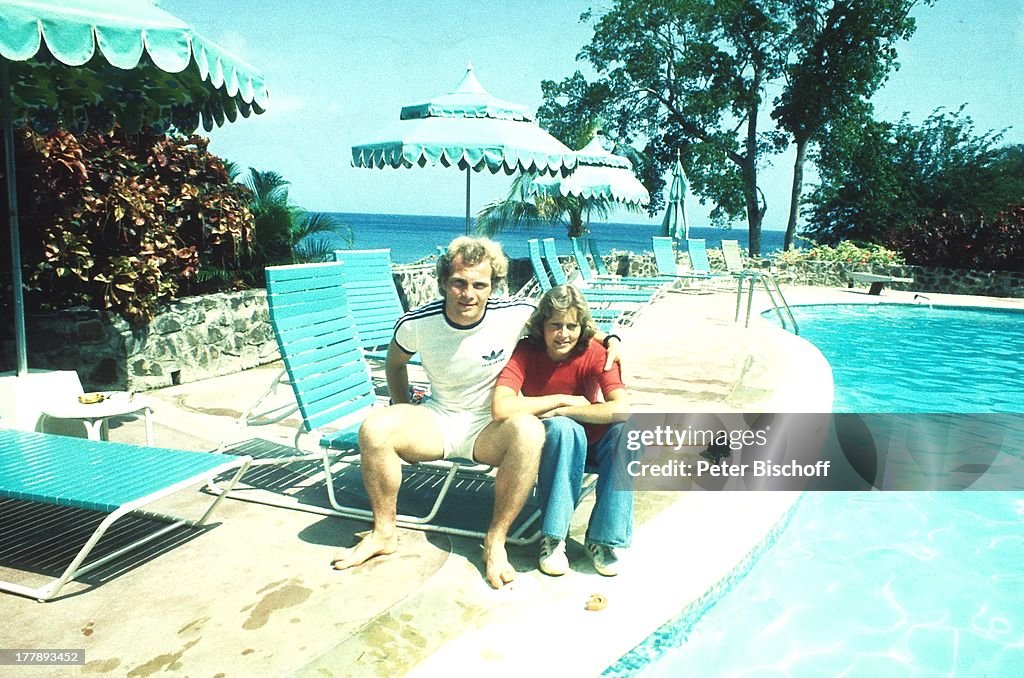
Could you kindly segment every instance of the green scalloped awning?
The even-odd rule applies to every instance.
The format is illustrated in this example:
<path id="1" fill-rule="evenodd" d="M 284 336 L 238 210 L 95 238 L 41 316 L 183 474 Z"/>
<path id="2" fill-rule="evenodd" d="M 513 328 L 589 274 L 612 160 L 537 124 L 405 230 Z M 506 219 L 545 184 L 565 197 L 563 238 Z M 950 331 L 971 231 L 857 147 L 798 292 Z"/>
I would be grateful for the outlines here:
<path id="1" fill-rule="evenodd" d="M 258 71 L 199 35 L 181 20 L 145 0 L 0 0 L 0 58 L 9 61 L 14 125 L 29 124 L 42 132 L 59 126 L 74 131 L 109 128 L 116 121 L 131 132 L 145 127 L 162 132 L 172 126 L 188 133 L 202 125 L 206 130 L 265 110 L 268 97 L 264 79 Z"/>
<path id="2" fill-rule="evenodd" d="M 574 196 L 589 199 L 602 199 L 631 204 L 644 205 L 650 203 L 650 193 L 633 173 L 631 163 L 627 158 L 613 154 L 604 149 L 597 136 L 589 144 L 578 152 L 578 164 L 569 176 L 536 178 L 532 180 L 527 188 L 527 194 L 554 197 Z"/>
<path id="3" fill-rule="evenodd" d="M 453 91 L 424 103 L 403 107 L 399 121 L 372 141 L 352 147 L 352 164 L 357 167 L 376 168 L 406 168 L 439 164 L 446 167 L 511 174 L 518 171 L 545 174 L 566 173 L 576 166 L 577 156 L 567 147 L 533 122 L 525 107 L 505 101 L 491 95 L 480 85 L 470 65 L 464 78 Z"/>

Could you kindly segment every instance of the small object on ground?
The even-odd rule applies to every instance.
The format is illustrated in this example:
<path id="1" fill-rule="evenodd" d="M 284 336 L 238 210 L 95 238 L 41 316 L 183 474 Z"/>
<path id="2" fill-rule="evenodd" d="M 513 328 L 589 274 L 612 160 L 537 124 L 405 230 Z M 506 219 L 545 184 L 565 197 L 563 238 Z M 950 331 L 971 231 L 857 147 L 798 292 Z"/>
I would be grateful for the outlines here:
<path id="1" fill-rule="evenodd" d="M 708 448 L 701 452 L 699 456 L 710 461 L 718 466 L 723 463 L 724 459 L 731 457 L 731 453 L 728 445 L 722 444 L 716 444 L 712 443 Z"/>
<path id="2" fill-rule="evenodd" d="M 107 397 L 102 393 L 95 392 L 93 393 L 88 393 L 78 396 L 78 401 L 82 404 L 96 404 L 104 401 Z"/>
<path id="3" fill-rule="evenodd" d="M 599 611 L 605 609 L 608 603 L 607 598 L 600 594 L 594 592 L 590 597 L 585 606 L 585 609 L 589 611 Z"/>

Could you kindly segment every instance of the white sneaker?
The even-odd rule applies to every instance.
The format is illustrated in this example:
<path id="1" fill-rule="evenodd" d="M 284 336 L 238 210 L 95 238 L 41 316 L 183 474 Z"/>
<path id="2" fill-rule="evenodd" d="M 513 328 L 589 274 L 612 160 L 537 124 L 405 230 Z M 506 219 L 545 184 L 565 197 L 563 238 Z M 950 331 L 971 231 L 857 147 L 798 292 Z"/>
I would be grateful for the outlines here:
<path id="1" fill-rule="evenodd" d="M 539 561 L 539 569 L 546 574 L 553 576 L 560 576 L 565 574 L 569 568 L 569 562 L 566 554 L 564 541 L 546 536 L 542 539 Z"/>
<path id="2" fill-rule="evenodd" d="M 606 545 L 591 543 L 585 544 L 585 550 L 592 561 L 595 569 L 600 575 L 611 577 L 619 574 L 619 566 L 620 562 L 614 548 Z"/>

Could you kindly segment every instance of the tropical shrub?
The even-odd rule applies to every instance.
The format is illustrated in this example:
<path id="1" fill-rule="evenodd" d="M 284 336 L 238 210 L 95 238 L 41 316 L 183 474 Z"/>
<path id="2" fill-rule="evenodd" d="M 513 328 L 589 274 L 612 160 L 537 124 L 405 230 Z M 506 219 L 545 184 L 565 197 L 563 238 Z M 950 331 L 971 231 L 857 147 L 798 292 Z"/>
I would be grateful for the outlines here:
<path id="1" fill-rule="evenodd" d="M 18 201 L 27 307 L 38 309 L 54 309 L 80 305 L 116 312 L 133 324 L 143 324 L 152 318 L 158 304 L 174 297 L 206 291 L 196 277 L 203 265 L 237 269 L 241 256 L 251 247 L 253 222 L 247 188 L 231 181 L 222 161 L 207 151 L 208 140 L 194 135 L 127 134 L 117 128 L 108 133 L 89 132 L 77 135 L 61 130 L 43 136 L 26 128 L 18 131 L 16 144 Z M 9 248 L 0 248 L 3 275 L 10 275 Z M 1 303 L 7 304 L 10 295 L 4 294 Z"/>
<path id="2" fill-rule="evenodd" d="M 983 270 L 1024 271 L 1024 204 L 1011 206 L 990 220 L 980 216 L 968 218 L 961 214 L 942 213 L 890 234 L 889 238 L 895 249 L 903 254 L 908 262 L 912 264 Z"/>
<path id="3" fill-rule="evenodd" d="M 889 264 L 894 265 L 902 265 L 906 263 L 902 254 L 880 245 L 868 243 L 856 243 L 852 241 L 842 241 L 834 247 L 828 245 L 818 244 L 811 240 L 797 237 L 810 243 L 810 248 L 796 248 L 783 252 L 779 252 L 775 257 L 776 263 L 792 264 L 802 261 L 817 261 L 836 262 L 857 265 Z"/>
<path id="4" fill-rule="evenodd" d="M 242 274 L 248 284 L 255 286 L 265 286 L 264 270 L 266 266 L 324 261 L 331 259 L 335 249 L 353 247 L 352 229 L 332 215 L 319 212 L 309 212 L 291 202 L 288 189 L 289 183 L 279 173 L 250 168 L 247 175 L 241 176 L 232 163 L 228 163 L 228 169 L 234 179 L 239 180 L 250 190 L 248 206 L 253 216 L 253 231 L 252 246 L 243 258 L 244 262 Z M 201 272 L 201 280 L 223 278 L 226 272 L 210 267 Z"/>

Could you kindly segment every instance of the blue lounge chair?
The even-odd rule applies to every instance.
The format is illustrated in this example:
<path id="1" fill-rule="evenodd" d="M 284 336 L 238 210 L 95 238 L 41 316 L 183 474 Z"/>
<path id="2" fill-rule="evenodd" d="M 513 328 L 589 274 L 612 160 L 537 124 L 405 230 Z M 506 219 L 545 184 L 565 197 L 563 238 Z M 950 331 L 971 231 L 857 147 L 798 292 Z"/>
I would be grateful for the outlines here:
<path id="1" fill-rule="evenodd" d="M 343 265 L 341 271 L 349 309 L 356 324 L 360 342 L 368 359 L 384 360 L 394 331 L 395 324 L 405 311 L 394 281 L 389 249 L 369 250 L 335 250 L 335 260 Z"/>
<path id="2" fill-rule="evenodd" d="M 539 239 L 528 239 L 528 246 L 529 257 L 540 292 L 545 293 L 555 285 L 566 284 L 563 272 L 559 266 L 558 270 L 559 278 L 561 282 L 557 282 L 546 265 L 541 250 L 541 245 Z M 620 324 L 628 324 L 623 317 L 626 312 L 621 309 L 602 307 L 600 303 L 605 303 L 606 307 L 608 302 L 599 302 L 589 303 L 592 300 L 588 299 L 588 303 L 592 317 L 596 325 L 604 331 L 608 332 Z"/>
<path id="3" fill-rule="evenodd" d="M 405 311 L 392 275 L 390 249 L 369 250 L 336 250 L 334 254 L 336 262 L 343 264 L 340 269 L 342 282 L 348 301 L 348 306 L 355 322 L 360 343 L 368 360 L 381 361 L 385 359 L 395 324 Z M 286 371 L 282 370 L 267 390 L 238 420 L 239 427 L 265 425 L 279 422 L 295 413 L 298 409 L 293 402 L 263 409 L 263 402 L 277 391 L 279 387 L 288 385 Z M 233 432 L 228 439 L 234 438 L 237 434 Z"/>
<path id="4" fill-rule="evenodd" d="M 581 277 L 587 286 L 614 286 L 658 291 L 662 288 L 675 282 L 675 278 L 658 276 L 657 277 L 621 276 L 608 274 L 600 255 L 593 253 L 597 250 L 589 238 L 570 238 L 573 256 L 576 262 Z M 585 246 L 586 241 L 591 243 L 590 250 L 594 259 L 594 266 L 596 270 L 591 270 Z"/>
<path id="5" fill-rule="evenodd" d="M 582 280 L 575 284 L 584 294 L 589 303 L 603 305 L 618 305 L 630 313 L 634 313 L 644 306 L 650 303 L 659 295 L 659 291 L 600 285 L 589 287 Z M 541 241 L 543 256 L 551 273 L 553 281 L 560 285 L 568 282 L 559 260 L 555 243 L 553 238 L 546 238 Z"/>
<path id="6" fill-rule="evenodd" d="M 274 485 L 275 493 L 258 486 L 238 488 L 232 497 L 326 515 L 372 520 L 371 510 L 342 501 L 336 493 L 334 464 L 339 461 L 354 465 L 359 463 L 358 432 L 363 420 L 378 400 L 347 298 L 344 262 L 267 267 L 267 295 L 271 321 L 302 421 L 294 438 L 294 448 L 278 455 L 254 458 L 253 466 L 282 466 L 304 461 L 321 462 L 328 503 L 307 501 L 304 493 Z M 486 531 L 434 523 L 436 516 L 457 477 L 470 478 L 477 483 L 494 481 L 490 466 L 467 462 L 443 460 L 407 466 L 408 475 L 431 478 L 418 486 L 432 492 L 432 503 L 425 511 L 400 513 L 398 519 L 399 526 L 466 536 L 482 537 Z M 536 528 L 539 511 L 525 517 L 510 535 L 512 543 L 528 543 L 540 535 Z M 304 435 L 316 435 L 319 439 L 319 453 L 304 452 L 300 446 Z"/>
<path id="7" fill-rule="evenodd" d="M 98 525 L 61 574 L 42 586 L 32 587 L 0 580 L 0 589 L 44 601 L 54 598 L 68 582 L 179 527 L 202 527 L 210 517 L 224 495 L 215 497 L 201 517 L 195 520 L 143 511 L 153 502 L 202 483 L 217 475 L 233 472 L 223 494 L 230 492 L 251 463 L 250 456 L 185 451 L 88 440 L 42 433 L 0 430 L 0 497 L 18 501 L 69 507 L 108 515 Z M 169 524 L 143 535 L 107 554 L 88 562 L 88 557 L 112 525 L 129 514 L 155 519 Z M 14 536 L 4 534 L 5 546 L 11 546 Z"/>
<path id="8" fill-rule="evenodd" d="M 703 283 L 710 280 L 714 277 L 710 270 L 709 264 L 705 267 L 709 270 L 700 270 L 690 262 L 692 270 L 681 270 L 678 264 L 672 238 L 663 236 L 652 236 L 652 242 L 655 260 L 659 275 L 671 276 L 683 280 L 694 280 L 702 283 L 700 290 L 703 289 Z M 705 251 L 704 263 L 708 262 Z"/>

